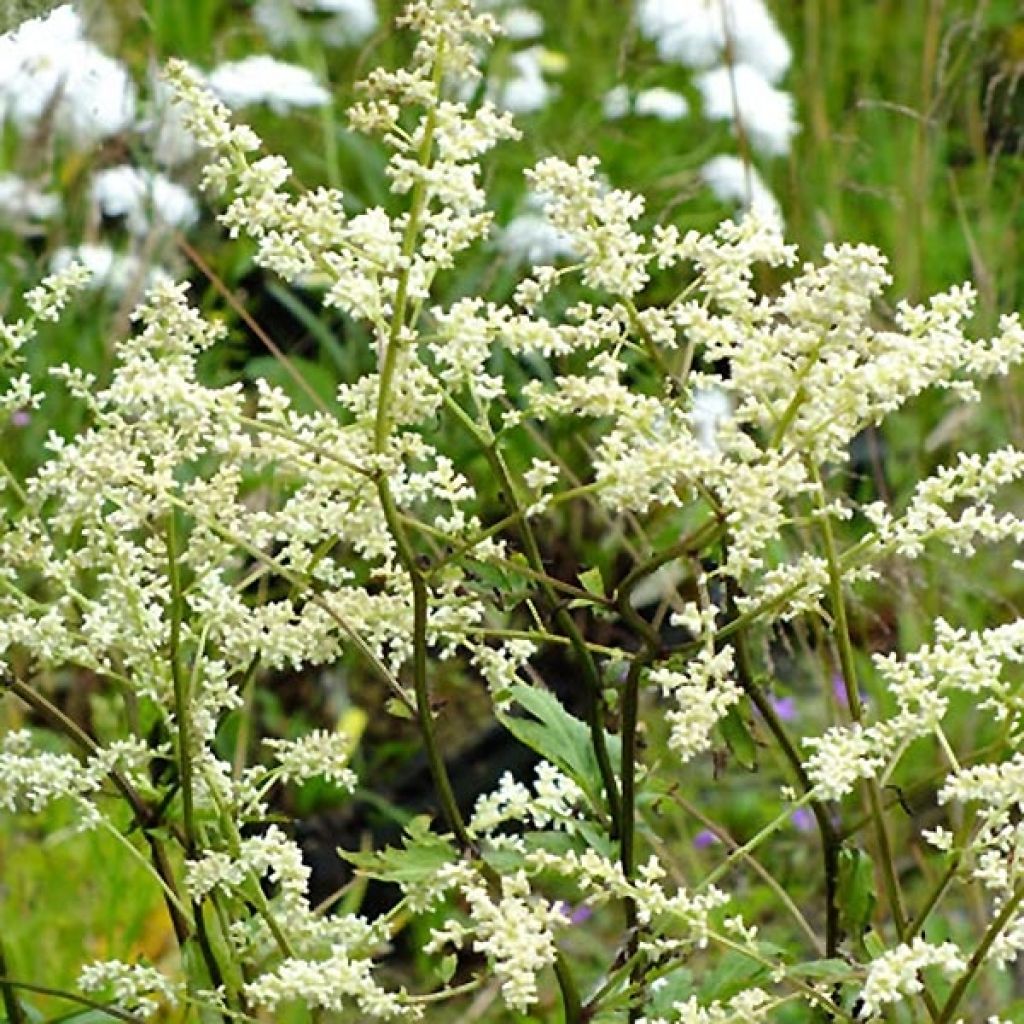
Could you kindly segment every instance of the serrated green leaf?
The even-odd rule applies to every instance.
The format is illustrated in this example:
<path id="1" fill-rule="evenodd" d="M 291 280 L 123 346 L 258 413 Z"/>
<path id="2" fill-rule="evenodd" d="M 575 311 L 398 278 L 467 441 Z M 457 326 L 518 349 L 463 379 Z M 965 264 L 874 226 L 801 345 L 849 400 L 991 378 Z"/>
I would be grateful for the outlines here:
<path id="1" fill-rule="evenodd" d="M 375 852 L 350 852 L 339 849 L 338 854 L 363 873 L 371 877 L 400 884 L 413 884 L 431 879 L 439 870 L 457 859 L 457 853 L 448 840 L 430 831 L 430 819 L 425 815 L 411 820 L 407 825 L 402 847 L 391 847 Z"/>
<path id="2" fill-rule="evenodd" d="M 549 692 L 523 684 L 516 684 L 509 688 L 512 698 L 534 718 L 526 718 L 499 712 L 498 716 L 503 725 L 524 744 L 558 767 L 577 783 L 595 809 L 604 809 L 602 781 L 588 726 L 567 712 L 554 695 Z M 618 738 L 605 735 L 613 765 L 618 762 L 620 746 Z"/>

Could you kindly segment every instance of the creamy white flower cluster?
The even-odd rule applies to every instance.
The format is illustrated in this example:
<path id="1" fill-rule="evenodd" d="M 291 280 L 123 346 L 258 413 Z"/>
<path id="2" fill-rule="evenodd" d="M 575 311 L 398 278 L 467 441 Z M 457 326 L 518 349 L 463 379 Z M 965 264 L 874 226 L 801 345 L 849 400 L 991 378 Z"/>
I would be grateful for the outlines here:
<path id="1" fill-rule="evenodd" d="M 537 974 L 553 964 L 557 953 L 553 929 L 566 924 L 566 914 L 562 904 L 552 902 L 531 892 L 530 880 L 524 870 L 501 877 L 501 892 L 496 900 L 484 882 L 462 886 L 461 891 L 468 903 L 472 926 L 461 929 L 454 921 L 432 938 L 431 950 L 440 949 L 442 942 L 460 948 L 469 935 L 473 936 L 472 949 L 487 956 L 501 985 L 504 1000 L 509 1007 L 525 1013 L 538 1000 Z"/>
<path id="2" fill-rule="evenodd" d="M 683 1001 L 673 1004 L 671 1018 L 640 1018 L 637 1024 L 756 1024 L 770 1019 L 768 1015 L 773 1008 L 772 998 L 763 989 L 749 987 L 724 1003 L 717 1001 L 703 1007 L 695 996 Z"/>
<path id="3" fill-rule="evenodd" d="M 89 964 L 80 971 L 77 984 L 83 991 L 91 993 L 109 993 L 113 998 L 113 1004 L 124 1013 L 136 1014 L 143 1018 L 153 1016 L 163 1007 L 175 1007 L 179 1002 L 180 994 L 160 970 L 140 964 L 129 964 L 114 960 Z"/>
<path id="4" fill-rule="evenodd" d="M 1018 752 L 1002 763 L 977 765 L 952 772 L 938 793 L 940 803 L 947 804 L 953 801 L 971 805 L 976 812 L 973 831 L 965 851 L 971 875 L 991 894 L 994 911 L 997 915 L 1007 914 L 1002 926 L 988 950 L 987 962 L 1003 967 L 1017 960 L 1024 950 L 1024 911 L 1020 906 L 1024 888 L 1021 860 L 1024 855 L 1024 823 L 1020 818 L 1024 803 L 1024 755 Z"/>
<path id="5" fill-rule="evenodd" d="M 729 646 L 717 652 L 702 650 L 680 671 L 664 668 L 651 670 L 648 681 L 655 684 L 672 706 L 665 714 L 670 727 L 669 745 L 683 764 L 710 747 L 714 726 L 740 698 L 742 692 L 731 677 L 733 669 L 733 651 Z"/>
<path id="6" fill-rule="evenodd" d="M 349 737 L 339 732 L 330 733 L 324 730 L 315 730 L 295 740 L 275 739 L 265 741 L 265 745 L 273 750 L 281 770 L 281 778 L 285 781 L 303 781 L 311 778 L 322 777 L 350 790 L 356 786 L 356 776 L 348 766 L 352 745 Z"/>
<path id="7" fill-rule="evenodd" d="M 871 962 L 861 995 L 863 1014 L 866 1019 L 876 1019 L 886 1004 L 902 1002 L 905 997 L 922 991 L 924 987 L 919 972 L 934 967 L 947 976 L 955 977 L 966 968 L 966 963 L 956 945 L 948 942 L 937 945 L 929 943 L 920 937 L 907 944 L 901 944 Z"/>
<path id="8" fill-rule="evenodd" d="M 575 886 L 584 905 L 595 908 L 625 897 L 635 901 L 637 919 L 645 931 L 639 947 L 652 957 L 671 956 L 708 945 L 712 913 L 729 901 L 727 896 L 712 885 L 700 893 L 680 888 L 670 892 L 665 867 L 653 856 L 638 868 L 636 880 L 627 879 L 620 862 L 591 848 L 554 853 L 539 845 L 506 842 L 508 837 L 490 835 L 496 849 L 520 851 L 523 867 L 513 872 L 502 872 L 497 896 L 483 874 L 464 862 L 450 864 L 428 883 L 432 902 L 449 889 L 456 889 L 466 900 L 468 913 L 464 919 L 451 917 L 433 931 L 426 952 L 437 952 L 449 946 L 459 949 L 469 947 L 487 955 L 502 983 L 503 996 L 510 1007 L 525 1012 L 538 1000 L 537 974 L 553 964 L 556 954 L 555 931 L 569 924 L 565 903 L 552 901 L 538 890 L 540 878 L 558 875 Z"/>
<path id="9" fill-rule="evenodd" d="M 493 835 L 498 826 L 510 822 L 526 822 L 538 828 L 571 829 L 578 817 L 578 808 L 585 797 L 578 784 L 549 762 L 541 761 L 537 766 L 533 793 L 526 785 L 517 781 L 507 771 L 502 777 L 496 790 L 478 798 L 469 825 L 471 833 L 478 836 Z"/>
<path id="10" fill-rule="evenodd" d="M 823 736 L 804 740 L 814 752 L 807 761 L 807 771 L 822 796 L 833 800 L 850 793 L 858 779 L 873 777 L 884 768 L 890 769 L 912 740 L 940 731 L 952 693 L 968 693 L 996 722 L 1019 717 L 1022 703 L 1014 685 L 1003 676 L 1004 665 L 1024 663 L 1024 619 L 976 633 L 953 627 L 940 618 L 935 623 L 936 643 L 919 648 L 902 659 L 894 655 L 876 655 L 873 660 L 878 677 L 897 705 L 893 713 L 870 724 L 832 727 Z"/>

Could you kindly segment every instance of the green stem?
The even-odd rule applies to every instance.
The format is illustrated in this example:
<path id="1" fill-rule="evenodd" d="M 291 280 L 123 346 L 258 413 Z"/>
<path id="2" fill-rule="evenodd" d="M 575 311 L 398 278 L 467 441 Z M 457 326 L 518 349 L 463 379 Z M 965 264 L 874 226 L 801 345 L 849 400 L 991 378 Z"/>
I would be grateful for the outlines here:
<path id="1" fill-rule="evenodd" d="M 622 828 L 621 805 L 618 788 L 606 741 L 603 717 L 603 687 L 601 677 L 590 651 L 572 616 L 559 600 L 551 586 L 542 581 L 540 585 L 551 610 L 557 627 L 568 639 L 587 683 L 586 691 L 585 714 L 615 834 L 619 834 Z M 494 440 L 482 437 L 475 431 L 482 444 L 485 457 L 495 474 L 509 502 L 521 510 L 514 482 Z M 518 530 L 528 563 L 537 574 L 544 575 L 543 559 L 528 517 L 522 515 L 518 521 Z"/>
<path id="2" fill-rule="evenodd" d="M 172 869 L 163 845 L 149 830 L 155 823 L 151 809 L 119 770 L 115 768 L 109 772 L 109 778 L 131 808 L 137 825 L 142 829 L 150 849 L 151 858 L 165 894 L 165 901 L 177 942 L 182 948 L 189 937 L 190 929 L 186 916 L 179 911 L 180 901 L 167 898 L 167 892 L 177 893 Z M 54 704 L 15 676 L 2 681 L 0 685 L 11 691 L 34 710 L 55 729 L 66 736 L 88 755 L 97 756 L 101 749 L 87 733 Z"/>
<path id="3" fill-rule="evenodd" d="M 180 573 L 178 562 L 176 527 L 176 511 L 172 509 L 167 520 L 166 540 L 168 576 L 171 587 L 169 657 L 174 696 L 174 710 L 177 729 L 177 747 L 181 787 L 186 858 L 195 859 L 197 852 L 196 831 L 194 814 L 190 733 L 189 688 L 182 668 L 180 654 L 181 625 L 184 612 Z"/>
<path id="4" fill-rule="evenodd" d="M 762 828 L 744 844 L 731 851 L 726 858 L 722 861 L 703 879 L 695 886 L 697 891 L 713 884 L 726 874 L 736 862 L 748 855 L 783 824 L 788 821 L 794 810 L 809 804 L 812 799 L 811 794 L 805 794 L 801 798 L 789 805 L 778 815 Z"/>
<path id="5" fill-rule="evenodd" d="M 387 526 L 395 542 L 399 562 L 409 577 L 413 600 L 413 663 L 415 711 L 432 777 L 449 825 L 462 845 L 471 850 L 474 846 L 455 798 L 446 766 L 438 748 L 433 725 L 428 677 L 426 632 L 428 615 L 428 593 L 426 581 L 393 496 L 387 474 L 378 471 L 376 482 L 379 499 Z M 380 458 L 387 453 L 391 435 L 391 404 L 406 318 L 412 261 L 428 199 L 425 178 L 420 176 L 413 187 L 410 209 L 402 244 L 403 268 L 398 279 L 393 313 L 380 372 L 374 432 L 374 452 Z M 431 166 L 437 118 L 436 106 L 427 111 L 417 162 L 425 170 Z M 435 57 L 433 72 L 434 97 L 439 100 L 443 71 L 442 53 Z"/>
<path id="6" fill-rule="evenodd" d="M 822 942 L 783 885 L 752 855 L 741 850 L 741 846 L 726 829 L 703 813 L 700 809 L 675 791 L 669 797 L 687 813 L 692 816 L 705 828 L 716 836 L 731 852 L 735 850 L 750 867 L 774 893 L 792 917 L 794 921 L 807 937 L 817 957 L 825 957 L 826 949 Z"/>
<path id="7" fill-rule="evenodd" d="M 863 719 L 855 659 L 842 581 L 842 568 L 830 516 L 827 511 L 824 486 L 816 466 L 810 466 L 811 472 L 817 486 L 818 502 L 821 513 L 821 526 L 829 577 L 828 592 L 834 620 L 841 670 L 847 702 L 852 720 L 860 724 Z M 887 899 L 898 935 L 902 941 L 906 932 L 907 918 L 894 864 L 892 845 L 886 824 L 877 780 L 869 779 L 866 783 L 867 798 L 874 829 Z"/>
<path id="8" fill-rule="evenodd" d="M 250 869 L 249 876 L 252 882 L 251 891 L 251 901 L 267 925 L 282 954 L 287 957 L 294 958 L 295 952 L 285 933 L 275 918 L 255 872 Z M 242 858 L 242 837 L 234 818 L 229 809 L 225 804 L 216 782 L 208 772 L 204 772 L 207 788 L 217 809 L 221 824 L 227 837 L 229 849 L 233 857 L 239 862 Z"/>
<path id="9" fill-rule="evenodd" d="M 655 628 L 632 607 L 631 598 L 635 587 L 658 568 L 682 556 L 699 550 L 720 534 L 723 525 L 717 520 L 711 520 L 631 571 L 616 589 L 615 603 L 618 612 L 640 638 L 642 647 L 631 662 L 622 699 L 620 776 L 622 789 L 620 836 L 620 861 L 625 877 L 632 882 L 635 872 L 635 858 L 637 738 L 640 678 L 645 668 L 657 658 L 663 647 L 661 636 Z M 631 897 L 625 901 L 626 923 L 628 934 L 627 957 L 633 959 L 637 953 L 640 940 L 635 899 Z M 642 963 L 638 961 L 631 972 L 630 983 L 639 987 L 642 979 Z M 630 1022 L 637 1020 L 643 1009 L 639 1002 L 631 1001 L 628 1013 Z"/>
<path id="10" fill-rule="evenodd" d="M 909 942 L 921 931 L 928 917 L 937 905 L 958 871 L 961 863 L 961 854 L 957 852 L 951 855 L 946 868 L 924 901 L 917 915 L 907 926 L 905 933 L 905 941 Z"/>
<path id="11" fill-rule="evenodd" d="M 28 1024 L 28 1017 L 18 998 L 15 985 L 7 979 L 9 968 L 7 963 L 3 939 L 0 935 L 0 992 L 8 1024 Z"/>
<path id="12" fill-rule="evenodd" d="M 143 1019 L 113 1006 L 107 1005 L 72 992 L 52 987 L 15 980 L 5 975 L 0 975 L 0 985 L 5 991 L 9 988 L 18 989 L 65 1000 L 105 1014 L 113 1018 L 132 1024 L 143 1024 Z M 16 1018 L 8 1016 L 11 1024 L 15 1024 Z"/>
<path id="13" fill-rule="evenodd" d="M 581 1024 L 584 1019 L 581 998 L 573 976 L 564 955 L 559 951 L 556 956 L 554 968 L 562 999 L 564 1018 L 564 1024 Z"/>
<path id="14" fill-rule="evenodd" d="M 964 972 L 954 985 L 935 1019 L 935 1024 L 949 1024 L 968 987 L 982 965 L 992 945 L 1015 913 L 1024 897 L 1024 885 L 1021 885 L 1009 896 L 997 917 L 993 920 L 971 958 Z"/>
<path id="15" fill-rule="evenodd" d="M 802 790 L 806 794 L 811 794 L 813 787 L 796 748 L 767 696 L 755 680 L 745 631 L 738 631 L 733 640 L 737 666 L 737 680 L 741 688 L 760 713 Z M 825 887 L 826 917 L 825 956 L 831 959 L 837 955 L 840 937 L 838 894 L 839 856 L 842 844 L 825 806 L 820 800 L 812 799 L 809 804 L 819 832 L 822 850 Z"/>
<path id="16" fill-rule="evenodd" d="M 807 1000 L 818 1004 L 828 1012 L 834 1020 L 841 1019 L 852 1023 L 854 1018 L 840 1006 L 824 995 L 813 985 L 791 976 L 786 975 L 784 980 L 802 993 Z M 708 938 L 719 945 L 751 960 L 763 966 L 773 973 L 779 970 L 778 960 L 772 960 L 757 953 L 743 945 L 714 932 L 708 932 Z"/>
<path id="17" fill-rule="evenodd" d="M 170 496 L 171 503 L 192 515 L 195 521 L 248 554 L 307 595 L 310 601 L 325 612 L 340 628 L 351 641 L 360 653 L 395 693 L 397 697 L 411 712 L 415 710 L 409 696 L 392 673 L 357 632 L 318 591 L 314 589 L 311 581 L 290 569 L 272 556 L 267 554 L 244 537 L 199 514 L 180 499 Z M 143 487 L 143 482 L 136 481 Z"/>

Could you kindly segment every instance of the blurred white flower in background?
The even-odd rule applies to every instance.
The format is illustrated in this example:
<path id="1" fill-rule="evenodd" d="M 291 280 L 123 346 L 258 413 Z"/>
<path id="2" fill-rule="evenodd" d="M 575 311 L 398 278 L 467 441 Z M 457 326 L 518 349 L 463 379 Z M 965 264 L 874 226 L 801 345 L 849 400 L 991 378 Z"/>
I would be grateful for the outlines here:
<path id="1" fill-rule="evenodd" d="M 31 183 L 16 175 L 0 175 L 0 217 L 6 220 L 45 221 L 53 218 L 61 209 L 60 197 L 51 193 L 45 193 Z"/>
<path id="2" fill-rule="evenodd" d="M 252 9 L 254 18 L 272 45 L 281 46 L 315 37 L 328 46 L 338 47 L 362 44 L 378 27 L 378 16 L 374 0 L 257 0 Z M 306 18 L 304 13 L 329 14 L 329 17 Z"/>
<path id="3" fill-rule="evenodd" d="M 694 433 L 701 446 L 710 451 L 714 452 L 719 450 L 718 434 L 721 424 L 731 418 L 733 411 L 731 397 L 718 387 L 695 389 L 690 417 Z"/>
<path id="4" fill-rule="evenodd" d="M 794 113 L 794 101 L 791 95 L 774 87 L 756 68 L 746 63 L 716 68 L 699 76 L 696 83 L 703 97 L 705 116 L 711 120 L 739 121 L 746 136 L 757 151 L 769 156 L 779 156 L 788 153 L 791 141 L 798 128 Z"/>
<path id="5" fill-rule="evenodd" d="M 497 76 L 491 81 L 489 90 L 490 98 L 501 109 L 517 114 L 528 114 L 544 108 L 550 101 L 555 92 L 543 77 L 543 48 L 535 46 L 509 55 L 507 70 L 503 76 Z"/>
<path id="6" fill-rule="evenodd" d="M 680 93 L 661 87 L 655 87 L 637 92 L 634 104 L 634 111 L 637 116 L 650 116 L 666 122 L 670 122 L 683 119 L 689 113 L 689 106 L 685 97 Z"/>
<path id="7" fill-rule="evenodd" d="M 628 115 L 631 107 L 631 101 L 629 89 L 626 85 L 620 84 L 609 90 L 602 99 L 602 108 L 604 116 L 607 120 L 618 120 Z"/>
<path id="8" fill-rule="evenodd" d="M 543 213 L 543 204 L 537 193 L 529 192 L 527 196 L 524 211 L 515 217 L 496 233 L 496 242 L 498 250 L 512 261 L 532 266 L 549 266 L 563 260 L 571 261 L 579 257 L 569 236 L 554 226 Z"/>
<path id="9" fill-rule="evenodd" d="M 173 167 L 186 162 L 194 157 L 198 151 L 197 142 L 185 126 L 182 110 L 173 100 L 170 88 L 160 75 L 156 74 L 151 78 L 149 100 L 149 116 L 137 126 L 148 135 L 147 152 L 151 152 L 156 162 L 165 167 Z M 193 68 L 194 72 L 202 78 L 201 72 Z"/>
<path id="10" fill-rule="evenodd" d="M 728 203 L 735 203 L 744 208 L 774 219 L 781 225 L 783 220 L 779 203 L 755 167 L 733 155 L 721 154 L 706 162 L 700 169 L 701 177 L 717 198 Z"/>
<path id="11" fill-rule="evenodd" d="M 190 228 L 198 219 L 199 213 L 196 201 L 188 191 L 161 174 L 144 171 L 128 165 L 120 165 L 99 172 L 92 181 L 91 192 L 92 198 L 107 217 L 124 217 L 127 230 L 133 235 L 145 236 L 155 227 L 165 226 L 180 228 Z"/>
<path id="12" fill-rule="evenodd" d="M 266 104 L 276 113 L 283 114 L 293 108 L 322 106 L 330 101 L 330 95 L 307 68 L 278 60 L 266 54 L 257 54 L 240 60 L 219 65 L 208 76 L 208 85 L 230 108 L 237 109 L 260 103 Z"/>
<path id="13" fill-rule="evenodd" d="M 639 28 L 643 35 L 654 42 L 662 59 L 697 69 L 708 68 L 725 59 L 729 50 L 733 61 L 749 64 L 770 82 L 777 82 L 789 66 L 792 56 L 791 48 L 762 0 L 640 0 L 637 11 Z"/>
<path id="14" fill-rule="evenodd" d="M 507 38 L 515 40 L 527 40 L 536 38 L 542 35 L 544 31 L 544 21 L 540 14 L 530 8 L 516 5 L 508 8 L 499 14 L 499 19 L 504 33 Z"/>
<path id="15" fill-rule="evenodd" d="M 135 117 L 135 89 L 127 70 L 120 62 L 106 55 L 93 43 L 84 37 L 81 19 L 70 5 L 63 5 L 44 17 L 27 20 L 13 31 L 0 36 L 0 118 L 14 122 L 20 131 L 31 131 L 44 117 L 51 118 L 56 132 L 78 147 L 87 148 L 130 127 Z"/>
<path id="16" fill-rule="evenodd" d="M 169 280 L 169 275 L 160 267 L 148 267 L 133 255 L 116 251 L 108 246 L 96 244 L 84 244 L 76 247 L 64 247 L 57 250 L 51 258 L 50 264 L 52 272 L 58 272 L 75 263 L 81 263 L 91 274 L 87 287 L 94 291 L 105 290 L 117 298 L 129 289 L 138 289 L 151 286 L 162 280 Z"/>
<path id="17" fill-rule="evenodd" d="M 705 119 L 728 122 L 760 157 L 778 157 L 788 153 L 798 127 L 793 96 L 776 86 L 792 62 L 792 49 L 778 27 L 765 0 L 636 0 L 636 18 L 640 33 L 654 44 L 661 59 L 699 71 L 694 83 L 700 93 Z M 755 168 L 733 155 L 723 155 L 706 162 L 699 174 L 718 199 L 761 211 L 782 223 L 781 207 Z M 616 89 L 605 98 L 605 117 L 622 116 L 621 104 L 629 104 Z M 637 96 L 637 113 L 641 113 L 641 94 Z"/>

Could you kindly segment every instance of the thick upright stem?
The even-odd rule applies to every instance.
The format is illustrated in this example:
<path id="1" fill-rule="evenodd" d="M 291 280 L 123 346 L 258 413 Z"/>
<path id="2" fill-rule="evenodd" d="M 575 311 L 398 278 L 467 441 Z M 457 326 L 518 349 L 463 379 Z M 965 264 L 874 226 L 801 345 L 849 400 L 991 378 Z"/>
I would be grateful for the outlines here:
<path id="1" fill-rule="evenodd" d="M 621 756 L 620 775 L 622 787 L 620 825 L 620 861 L 625 878 L 632 880 L 635 873 L 636 779 L 640 681 L 644 669 L 657 658 L 662 648 L 661 635 L 631 605 L 632 592 L 640 582 L 662 566 L 675 559 L 699 550 L 714 539 L 721 530 L 721 524 L 715 519 L 699 527 L 678 542 L 633 569 L 618 586 L 615 596 L 616 607 L 621 618 L 634 630 L 641 642 L 641 648 L 631 662 L 622 699 L 621 728 Z M 626 924 L 629 935 L 626 956 L 635 963 L 631 971 L 631 985 L 640 986 L 643 965 L 638 956 L 639 936 L 635 901 L 630 897 L 625 902 Z M 639 1020 L 641 1005 L 632 1002 L 629 1011 L 629 1021 Z"/>
<path id="2" fill-rule="evenodd" d="M 744 632 L 740 631 L 732 638 L 737 657 L 737 680 L 742 690 L 761 715 L 804 793 L 809 794 L 813 788 L 796 748 L 767 696 L 755 680 Z M 837 955 L 840 937 L 838 894 L 839 856 L 842 844 L 825 806 L 820 800 L 812 800 L 809 805 L 815 820 L 821 840 L 825 888 L 826 918 L 825 954 L 829 959 Z"/>
<path id="3" fill-rule="evenodd" d="M 6 958 L 4 945 L 2 936 L 0 936 L 0 992 L 8 1024 L 28 1024 L 28 1019 L 19 999 L 14 985 L 7 981 L 9 970 Z"/>
<path id="4" fill-rule="evenodd" d="M 574 978 L 563 955 L 560 951 L 556 957 L 554 968 L 562 999 L 564 1019 L 564 1024 L 582 1024 L 583 1019 L 583 1010 L 580 995 Z"/>
<path id="5" fill-rule="evenodd" d="M 474 846 L 457 804 L 445 764 L 438 747 L 432 718 L 426 647 L 428 604 L 427 584 L 393 495 L 387 475 L 381 470 L 376 479 L 377 491 L 387 526 L 395 542 L 398 560 L 409 577 L 413 601 L 413 668 L 417 718 L 431 774 L 449 825 L 463 847 Z M 392 318 L 381 365 L 374 433 L 374 452 L 379 457 L 386 455 L 390 444 L 392 424 L 391 409 L 396 374 L 398 370 L 408 307 L 411 266 L 429 197 L 424 178 L 419 178 L 413 188 L 409 215 L 402 243 L 403 267 L 397 282 Z M 417 156 L 420 167 L 429 168 L 432 159 L 436 126 L 436 110 L 432 107 L 427 114 Z M 442 53 L 435 60 L 433 82 L 435 95 L 439 95 L 443 76 Z"/>
<path id="6" fill-rule="evenodd" d="M 166 535 L 168 574 L 171 587 L 169 659 L 174 695 L 174 708 L 177 737 L 178 769 L 181 786 L 186 855 L 190 860 L 196 856 L 197 849 L 193 799 L 189 696 L 187 680 L 181 664 L 180 637 L 183 612 L 183 600 L 177 548 L 176 523 L 176 512 L 172 509 L 168 517 Z"/>
<path id="7" fill-rule="evenodd" d="M 855 723 L 861 723 L 863 716 L 854 653 L 842 581 L 842 569 L 831 521 L 826 505 L 824 486 L 815 466 L 811 469 L 818 488 L 818 502 L 821 513 L 821 526 L 829 577 L 828 594 L 835 624 L 835 632 L 845 693 L 851 717 Z M 866 783 L 867 798 L 874 829 L 887 900 L 899 938 L 903 941 L 906 931 L 907 917 L 894 864 L 892 845 L 887 826 L 877 781 L 869 778 Z"/>

